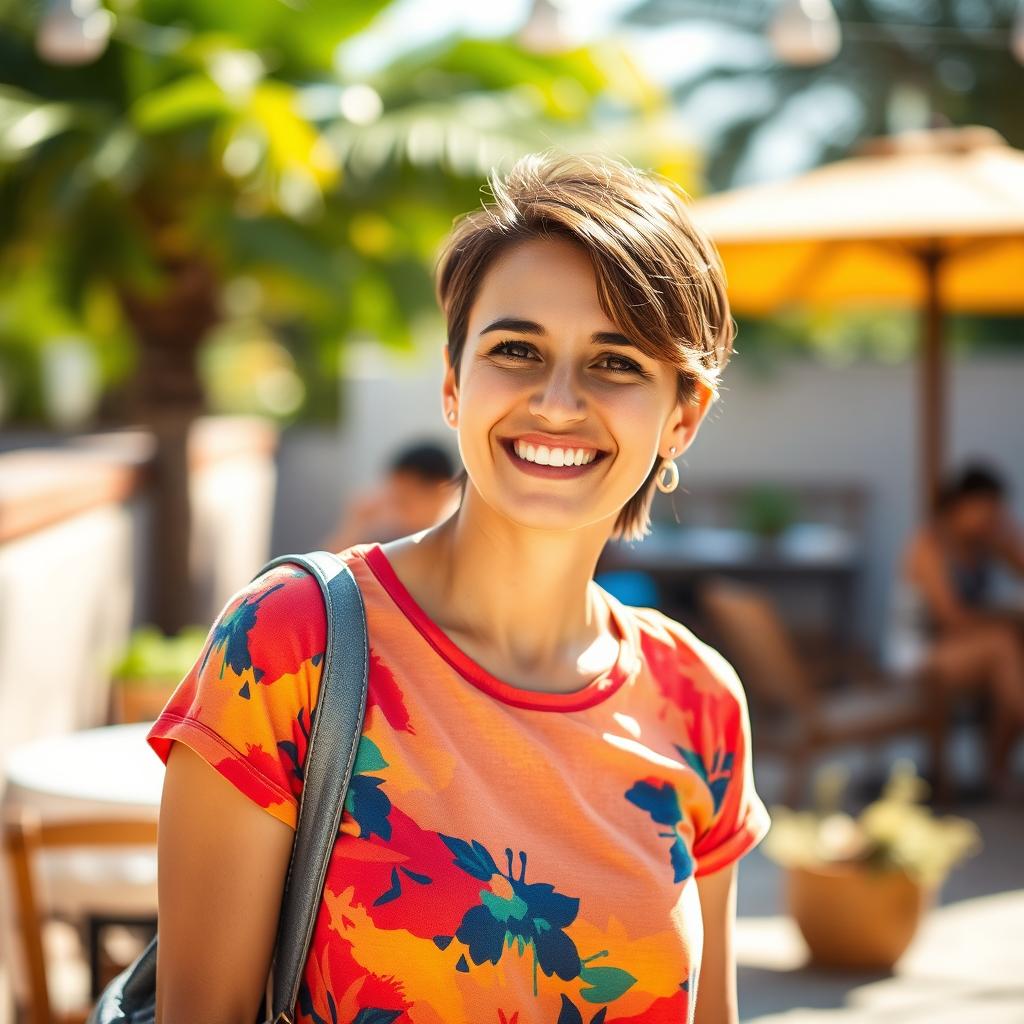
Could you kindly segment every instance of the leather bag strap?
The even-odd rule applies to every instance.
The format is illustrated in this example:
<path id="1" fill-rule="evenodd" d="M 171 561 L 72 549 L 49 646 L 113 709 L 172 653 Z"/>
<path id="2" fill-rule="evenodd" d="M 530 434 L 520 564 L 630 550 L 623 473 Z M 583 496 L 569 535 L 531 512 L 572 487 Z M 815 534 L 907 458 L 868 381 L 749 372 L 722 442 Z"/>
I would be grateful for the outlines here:
<path id="1" fill-rule="evenodd" d="M 273 1022 L 290 1022 L 310 944 L 311 937 L 359 743 L 365 710 L 369 659 L 365 610 L 358 585 L 347 563 L 330 552 L 318 551 L 302 555 L 285 555 L 269 561 L 253 580 L 275 567 L 287 563 L 301 566 L 317 579 L 323 594 L 327 613 L 327 635 L 319 694 L 313 712 L 294 842 L 283 894 L 273 968 L 272 1017 Z"/>

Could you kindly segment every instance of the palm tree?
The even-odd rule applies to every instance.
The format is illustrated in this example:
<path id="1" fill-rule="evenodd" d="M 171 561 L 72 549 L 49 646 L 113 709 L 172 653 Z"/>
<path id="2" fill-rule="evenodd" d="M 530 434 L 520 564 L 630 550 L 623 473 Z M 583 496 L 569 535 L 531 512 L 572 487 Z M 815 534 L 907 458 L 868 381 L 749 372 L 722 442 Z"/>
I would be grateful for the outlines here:
<path id="1" fill-rule="evenodd" d="M 456 212 L 477 202 L 479 180 L 494 164 L 542 146 L 595 146 L 598 109 L 641 115 L 614 139 L 617 151 L 652 164 L 680 165 L 680 149 L 661 137 L 653 149 L 638 146 L 636 129 L 659 115 L 658 94 L 617 50 L 599 47 L 546 55 L 527 53 L 510 40 L 449 39 L 396 59 L 366 81 L 352 81 L 336 65 L 343 50 L 386 4 L 386 0 L 306 0 L 299 13 L 287 0 L 247 0 L 239 4 L 191 0 L 108 0 L 114 28 L 102 55 L 80 66 L 58 66 L 41 58 L 35 44 L 44 12 L 41 3 L 0 0 L 0 299 L 0 355 L 14 324 L 29 332 L 69 325 L 104 340 L 127 333 L 136 341 L 137 363 L 122 394 L 107 406 L 108 419 L 147 424 L 156 434 L 154 607 L 157 624 L 173 632 L 190 620 L 188 553 L 190 541 L 186 449 L 189 427 L 204 405 L 196 354 L 211 330 L 228 316 L 224 289 L 240 277 L 257 284 L 252 314 L 273 327 L 304 355 L 308 383 L 332 397 L 338 348 L 357 329 L 401 345 L 417 316 L 433 306 L 429 269 L 435 245 Z M 2 313 L 25 304 L 27 295 L 38 300 L 20 320 Z"/>
<path id="2" fill-rule="evenodd" d="M 738 112 L 722 120 L 708 141 L 707 185 L 715 191 L 773 173 L 770 164 L 753 160 L 756 144 L 783 130 L 804 143 L 809 167 L 846 155 L 860 139 L 885 133 L 900 116 L 899 106 L 915 96 L 931 125 L 981 123 L 997 129 L 1013 145 L 1024 146 L 1024 70 L 1010 52 L 1010 37 L 1018 0 L 930 0 L 926 3 L 891 0 L 833 0 L 843 31 L 843 49 L 832 62 L 811 68 L 782 65 L 772 54 L 765 32 L 773 4 L 747 0 L 729 4 L 688 0 L 643 0 L 624 17 L 630 26 L 665 27 L 697 19 L 724 34 L 713 60 L 687 68 L 682 58 L 674 96 L 684 115 L 716 102 Z"/>

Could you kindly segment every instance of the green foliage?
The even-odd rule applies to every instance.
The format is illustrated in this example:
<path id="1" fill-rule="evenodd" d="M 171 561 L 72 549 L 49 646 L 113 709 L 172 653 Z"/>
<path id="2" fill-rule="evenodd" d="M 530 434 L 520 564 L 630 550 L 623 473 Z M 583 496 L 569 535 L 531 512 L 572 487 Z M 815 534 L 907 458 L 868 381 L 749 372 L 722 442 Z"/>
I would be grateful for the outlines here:
<path id="1" fill-rule="evenodd" d="M 159 296 L 172 264 L 192 263 L 212 269 L 222 295 L 227 334 L 271 337 L 290 352 L 291 370 L 302 378 L 302 407 L 290 414 L 330 419 L 337 411 L 339 350 L 350 338 L 372 336 L 393 347 L 413 345 L 413 327 L 434 309 L 431 269 L 436 247 L 455 215 L 479 203 L 482 176 L 523 153 L 556 145 L 565 149 L 599 148 L 610 140 L 616 151 L 650 166 L 690 169 L 693 159 L 662 132 L 642 137 L 644 125 L 664 112 L 664 98 L 611 43 L 551 56 L 527 53 L 512 40 L 452 38 L 410 51 L 362 82 L 346 76 L 345 54 L 385 5 L 385 0 L 217 3 L 206 0 L 106 0 L 117 21 L 105 53 L 90 65 L 57 68 L 38 57 L 33 41 L 44 7 L 0 0 L 0 164 L 0 370 L 11 393 L 8 412 L 29 420 L 46 416 L 34 363 L 60 323 L 104 349 L 103 387 L 127 386 L 135 362 L 123 295 Z M 9 311 L 22 303 L 12 283 L 45 278 L 48 286 L 30 318 Z M 230 362 L 223 351 L 205 362 L 207 380 Z M 224 408 L 230 388 L 214 384 L 210 400 Z M 31 344 L 16 324 L 34 323 Z M 249 296 L 240 310 L 231 298 Z"/>
<path id="2" fill-rule="evenodd" d="M 794 493 L 786 488 L 765 485 L 749 489 L 740 500 L 738 511 L 738 518 L 741 526 L 758 536 L 769 538 L 776 537 L 796 521 L 799 511 L 799 503 Z"/>
<path id="3" fill-rule="evenodd" d="M 116 299 L 109 288 L 99 286 L 89 291 L 77 309 L 62 300 L 62 290 L 68 282 L 61 275 L 61 266 L 50 264 L 13 268 L 7 287 L 0 289 L 0 400 L 0 417 L 30 422 L 44 420 L 54 412 L 48 406 L 47 353 L 69 343 L 79 345 L 92 365 L 95 388 L 101 391 L 115 386 L 129 375 L 135 363 L 132 341 L 124 329 Z"/>
<path id="4" fill-rule="evenodd" d="M 928 787 L 917 775 L 912 761 L 896 761 L 880 798 L 864 808 L 856 818 L 840 810 L 842 792 L 848 779 L 846 770 L 837 766 L 821 770 L 816 779 L 816 809 L 804 812 L 780 806 L 772 808 L 773 825 L 765 842 L 765 854 L 782 865 L 813 867 L 829 864 L 863 864 L 867 869 L 880 871 L 901 870 L 927 885 L 939 886 L 955 865 L 981 848 L 981 839 L 977 827 L 967 819 L 951 816 L 936 817 L 922 802 Z"/>
<path id="5" fill-rule="evenodd" d="M 735 351 L 743 365 L 765 374 L 771 374 L 785 358 L 805 358 L 836 366 L 865 362 L 897 365 L 914 360 L 920 332 L 918 311 L 911 309 L 873 308 L 793 309 L 773 317 L 737 316 Z M 1018 349 L 1024 337 L 1024 316 L 962 315 L 948 316 L 948 334 L 951 350 L 962 352 L 997 352 Z"/>
<path id="6" fill-rule="evenodd" d="M 1002 133 L 1013 146 L 1024 147 L 1024 69 L 1009 50 L 1016 3 L 980 3 L 975 0 L 931 0 L 927 3 L 894 3 L 890 0 L 832 0 L 843 29 L 843 47 L 834 60 L 820 66 L 796 67 L 777 62 L 764 35 L 774 6 L 754 0 L 741 0 L 710 13 L 722 28 L 721 42 L 710 61 L 693 67 L 677 84 L 674 95 L 683 108 L 712 96 L 726 109 L 738 111 L 714 130 L 706 165 L 708 186 L 713 191 L 741 184 L 737 175 L 748 160 L 757 141 L 781 129 L 807 147 L 810 166 L 846 155 L 858 139 L 885 133 L 909 97 L 917 97 L 928 122 L 987 125 Z M 711 5 L 679 3 L 675 0 L 643 0 L 629 11 L 627 21 L 647 27 L 664 26 L 679 22 L 697 6 L 707 15 Z"/>

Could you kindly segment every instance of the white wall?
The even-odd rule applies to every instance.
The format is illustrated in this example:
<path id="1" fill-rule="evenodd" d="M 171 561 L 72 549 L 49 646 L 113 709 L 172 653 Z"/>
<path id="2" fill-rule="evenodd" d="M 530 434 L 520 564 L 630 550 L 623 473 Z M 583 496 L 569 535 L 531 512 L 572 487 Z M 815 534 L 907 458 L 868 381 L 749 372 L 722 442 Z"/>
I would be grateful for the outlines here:
<path id="1" fill-rule="evenodd" d="M 800 361 L 777 364 L 771 372 L 754 372 L 737 359 L 725 374 L 723 397 L 680 467 L 684 478 L 692 482 L 775 478 L 779 481 L 862 483 L 869 491 L 864 585 L 858 627 L 863 638 L 876 643 L 884 620 L 892 569 L 918 511 L 917 398 L 916 366 L 869 364 L 838 368 Z M 281 451 L 281 482 L 274 539 L 275 552 L 319 546 L 339 504 L 352 489 L 368 481 L 397 445 L 425 434 L 455 448 L 453 432 L 442 422 L 440 388 L 442 359 L 440 348 L 415 360 L 375 355 L 373 365 L 358 367 L 345 386 L 346 417 L 337 439 L 310 430 L 286 435 Z M 1024 358 L 985 356 L 951 366 L 948 439 L 952 463 L 975 455 L 998 466 L 1012 484 L 1016 517 L 1024 523 Z"/>
<path id="2" fill-rule="evenodd" d="M 242 452 L 191 472 L 190 495 L 193 514 L 193 533 L 190 559 L 195 587 L 192 620 L 199 625 L 208 625 L 222 609 L 227 600 L 256 573 L 269 558 L 267 553 L 276 491 L 276 471 L 273 459 L 261 452 Z"/>
<path id="3" fill-rule="evenodd" d="M 130 629 L 134 594 L 132 556 L 137 523 L 131 505 L 112 504 L 95 508 L 0 545 L 0 799 L 5 787 L 3 768 L 9 748 L 49 734 L 106 724 L 110 668 L 123 649 Z M 0 1024 L 9 1024 L 15 979 L 9 975 L 13 930 L 11 884 L 5 864 L 0 863 Z"/>
<path id="4" fill-rule="evenodd" d="M 438 348 L 435 359 L 423 353 L 405 358 L 371 349 L 363 350 L 363 358 L 350 352 L 348 376 L 340 383 L 343 393 L 340 398 L 344 413 L 337 432 L 313 427 L 297 427 L 283 432 L 279 446 L 278 489 L 271 546 L 274 555 L 321 547 L 333 528 L 349 495 L 374 481 L 397 448 L 414 441 L 430 439 L 447 446 L 454 458 L 458 455 L 454 432 L 444 424 L 441 409 L 442 354 Z"/>

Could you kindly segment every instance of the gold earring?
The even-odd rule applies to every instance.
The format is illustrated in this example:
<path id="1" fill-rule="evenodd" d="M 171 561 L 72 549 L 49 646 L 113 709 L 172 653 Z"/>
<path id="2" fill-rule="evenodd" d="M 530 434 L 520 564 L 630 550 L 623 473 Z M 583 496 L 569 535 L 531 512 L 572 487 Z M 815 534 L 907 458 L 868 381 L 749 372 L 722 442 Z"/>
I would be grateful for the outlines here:
<path id="1" fill-rule="evenodd" d="M 663 464 L 656 477 L 656 485 L 659 490 L 664 493 L 670 493 L 675 490 L 679 482 L 679 473 L 677 465 L 673 459 L 666 459 Z M 668 480 L 663 480 L 663 474 L 668 470 Z M 673 445 L 670 450 L 673 454 L 676 450 Z"/>

